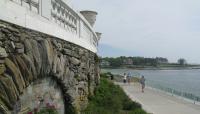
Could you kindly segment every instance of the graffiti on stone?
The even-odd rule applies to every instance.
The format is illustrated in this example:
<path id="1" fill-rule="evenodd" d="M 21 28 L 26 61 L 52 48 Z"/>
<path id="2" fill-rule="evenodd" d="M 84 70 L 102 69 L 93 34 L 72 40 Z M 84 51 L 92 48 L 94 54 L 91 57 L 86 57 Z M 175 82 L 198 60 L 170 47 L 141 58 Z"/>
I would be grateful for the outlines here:
<path id="1" fill-rule="evenodd" d="M 17 113 L 27 111 L 24 113 L 38 112 L 42 110 L 43 109 L 49 108 L 54 109 L 60 114 L 63 114 L 64 112 L 64 103 L 62 95 L 60 89 L 58 88 L 57 87 L 56 83 L 52 81 L 48 81 L 52 79 L 49 78 L 45 78 L 45 79 L 38 81 L 37 81 L 32 84 L 25 90 L 23 95 L 21 97 L 20 95 L 20 100 L 15 104 L 14 108 L 16 109 L 13 111 Z"/>

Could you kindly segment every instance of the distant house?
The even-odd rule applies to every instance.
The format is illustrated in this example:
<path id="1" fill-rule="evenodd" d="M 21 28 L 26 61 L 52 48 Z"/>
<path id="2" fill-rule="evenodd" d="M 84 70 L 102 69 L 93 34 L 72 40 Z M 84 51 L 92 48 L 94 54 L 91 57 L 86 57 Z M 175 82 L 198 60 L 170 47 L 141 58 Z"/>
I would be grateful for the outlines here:
<path id="1" fill-rule="evenodd" d="M 123 65 L 133 65 L 133 61 L 132 58 L 124 58 L 123 61 Z"/>
<path id="2" fill-rule="evenodd" d="M 168 59 L 167 58 L 157 57 L 156 58 L 156 62 L 159 64 L 167 64 L 168 63 Z"/>
<path id="3" fill-rule="evenodd" d="M 187 63 L 187 61 L 183 58 L 179 58 L 181 59 L 178 59 L 177 63 L 181 65 L 186 65 Z"/>
<path id="4" fill-rule="evenodd" d="M 100 66 L 106 67 L 110 66 L 110 63 L 108 61 L 104 60 L 102 60 L 100 64 Z"/>

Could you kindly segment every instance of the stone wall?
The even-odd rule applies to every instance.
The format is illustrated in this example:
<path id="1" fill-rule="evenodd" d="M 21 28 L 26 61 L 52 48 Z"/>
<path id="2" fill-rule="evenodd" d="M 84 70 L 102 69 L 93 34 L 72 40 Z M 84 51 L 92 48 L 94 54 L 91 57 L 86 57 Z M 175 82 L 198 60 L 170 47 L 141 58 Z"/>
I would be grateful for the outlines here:
<path id="1" fill-rule="evenodd" d="M 25 89 L 31 85 L 35 81 L 44 79 L 46 77 L 52 77 L 56 82 L 59 86 L 62 92 L 64 102 L 65 106 L 65 114 L 75 110 L 77 112 L 84 109 L 87 105 L 88 99 L 87 100 L 88 95 L 92 95 L 94 87 L 98 84 L 99 78 L 98 56 L 94 53 L 81 47 L 54 37 L 41 33 L 23 28 L 15 25 L 0 21 L 0 112 L 7 114 L 14 110 L 21 111 L 20 106 L 16 109 L 17 102 L 20 102 L 20 97 L 25 93 Z"/>

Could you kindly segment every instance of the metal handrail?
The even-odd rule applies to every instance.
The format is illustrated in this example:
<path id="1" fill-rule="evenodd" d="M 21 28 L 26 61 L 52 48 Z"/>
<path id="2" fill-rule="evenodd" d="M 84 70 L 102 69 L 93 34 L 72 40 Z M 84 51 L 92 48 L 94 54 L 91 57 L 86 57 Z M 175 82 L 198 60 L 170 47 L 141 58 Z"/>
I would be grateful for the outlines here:
<path id="1" fill-rule="evenodd" d="M 159 90 L 166 92 L 172 95 L 172 96 L 176 96 L 184 98 L 190 100 L 192 100 L 195 105 L 197 102 L 200 103 L 200 96 L 195 95 L 191 93 L 180 91 L 176 90 L 176 89 L 164 87 L 160 85 L 156 85 L 158 86 L 150 86 L 152 87 Z"/>

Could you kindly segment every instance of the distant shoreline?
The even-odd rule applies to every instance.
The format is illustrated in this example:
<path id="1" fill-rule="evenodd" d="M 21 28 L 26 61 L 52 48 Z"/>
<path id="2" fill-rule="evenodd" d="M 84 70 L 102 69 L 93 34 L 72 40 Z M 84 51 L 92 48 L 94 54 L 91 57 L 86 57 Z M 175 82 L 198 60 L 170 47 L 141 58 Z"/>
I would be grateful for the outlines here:
<path id="1" fill-rule="evenodd" d="M 101 69 L 124 69 L 139 70 L 189 70 L 200 69 L 200 67 L 101 67 Z"/>

